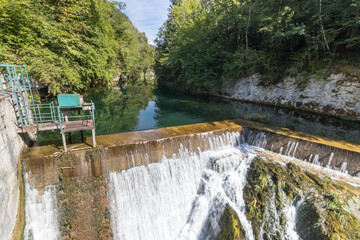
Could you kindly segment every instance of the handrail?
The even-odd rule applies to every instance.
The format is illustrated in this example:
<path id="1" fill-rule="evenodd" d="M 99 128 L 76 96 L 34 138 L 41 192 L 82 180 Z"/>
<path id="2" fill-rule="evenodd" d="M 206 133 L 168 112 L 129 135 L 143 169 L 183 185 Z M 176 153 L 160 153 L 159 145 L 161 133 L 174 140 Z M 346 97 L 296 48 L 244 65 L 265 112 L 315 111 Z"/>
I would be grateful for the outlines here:
<path id="1" fill-rule="evenodd" d="M 62 134 L 63 130 L 61 117 L 61 113 L 59 105 L 57 108 L 58 108 L 58 113 L 59 121 L 60 131 Z"/>
<path id="2" fill-rule="evenodd" d="M 12 96 L 11 100 L 14 102 L 18 115 L 19 123 L 21 128 L 24 129 L 24 126 L 31 123 L 32 116 L 31 118 L 30 107 L 28 102 L 35 103 L 33 96 L 30 82 L 26 67 L 27 66 L 18 65 L 4 64 L 0 64 L 0 70 L 2 69 L 0 77 L 0 84 L 1 90 L 0 94 L 4 95 L 6 94 L 4 84 L 9 86 L 11 88 Z M 36 119 L 39 116 L 35 116 Z M 36 113 L 33 114 L 37 115 Z"/>
<path id="3" fill-rule="evenodd" d="M 96 146 L 95 135 L 95 105 L 91 100 L 91 104 L 83 104 L 82 113 L 79 110 L 79 114 L 75 116 L 69 115 L 64 116 L 61 106 L 55 106 L 54 102 L 42 104 L 36 104 L 33 97 L 32 89 L 26 66 L 18 65 L 0 64 L 0 87 L 1 89 L 0 94 L 5 95 L 6 93 L 5 89 L 9 88 L 12 92 L 12 96 L 11 101 L 14 103 L 17 114 L 17 120 L 15 121 L 19 127 L 21 132 L 42 130 L 55 129 L 60 129 L 64 144 L 65 152 L 66 150 L 66 143 L 64 130 L 69 131 L 76 131 L 77 127 L 77 123 L 64 125 L 64 122 L 69 120 L 80 121 L 92 121 L 91 124 L 86 124 L 85 130 L 92 130 L 94 147 Z M 45 126 L 55 126 L 49 128 Z M 64 129 L 64 127 L 68 127 L 70 129 Z"/>

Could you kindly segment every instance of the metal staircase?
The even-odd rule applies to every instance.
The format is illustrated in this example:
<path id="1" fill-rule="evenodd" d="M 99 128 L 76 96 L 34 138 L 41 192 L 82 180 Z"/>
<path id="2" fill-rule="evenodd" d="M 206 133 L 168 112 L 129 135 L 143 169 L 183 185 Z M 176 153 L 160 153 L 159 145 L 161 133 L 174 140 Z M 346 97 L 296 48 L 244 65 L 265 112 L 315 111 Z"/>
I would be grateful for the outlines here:
<path id="1" fill-rule="evenodd" d="M 21 133 L 33 132 L 59 129 L 63 137 L 64 150 L 67 151 L 66 142 L 64 136 L 66 132 L 92 130 L 94 148 L 96 146 L 95 137 L 95 119 L 94 112 L 95 108 L 93 103 L 80 103 L 82 104 L 75 107 L 77 111 L 89 112 L 90 113 L 76 116 L 67 116 L 68 111 L 75 110 L 68 107 L 64 109 L 59 106 L 55 106 L 54 102 L 43 104 L 37 104 L 35 103 L 27 70 L 25 66 L 18 66 L 14 65 L 0 64 L 0 98 L 4 98 L 11 97 L 14 107 L 17 119 L 16 123 L 18 127 L 18 132 Z M 71 121 L 68 119 L 75 119 Z"/>

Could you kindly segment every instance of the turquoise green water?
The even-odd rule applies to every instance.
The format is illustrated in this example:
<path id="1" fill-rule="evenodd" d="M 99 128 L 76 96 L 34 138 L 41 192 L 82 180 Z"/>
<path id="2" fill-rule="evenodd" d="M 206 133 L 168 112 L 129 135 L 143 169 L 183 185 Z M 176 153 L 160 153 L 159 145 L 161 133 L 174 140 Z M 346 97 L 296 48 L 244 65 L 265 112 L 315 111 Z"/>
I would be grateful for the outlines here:
<path id="1" fill-rule="evenodd" d="M 311 133 L 316 135 L 328 137 L 335 139 L 353 142 L 360 143 L 360 123 L 346 121 L 326 116 L 311 113 L 261 105 L 228 100 L 217 98 L 198 98 L 187 96 L 177 96 L 170 94 L 155 92 L 148 88 L 131 86 L 122 92 L 111 89 L 106 90 L 104 89 L 97 90 L 84 96 L 86 101 L 94 101 L 96 109 L 96 134 L 100 135 L 142 130 L 198 123 L 233 119 L 238 118 L 255 121 L 271 125 L 289 128 L 293 130 Z M 38 135 L 38 144 L 42 145 L 47 144 L 61 144 L 61 139 L 58 131 L 52 132 L 40 132 Z M 72 133 L 73 142 L 80 142 L 80 133 Z M 85 132 L 85 136 L 90 136 L 90 132 Z"/>

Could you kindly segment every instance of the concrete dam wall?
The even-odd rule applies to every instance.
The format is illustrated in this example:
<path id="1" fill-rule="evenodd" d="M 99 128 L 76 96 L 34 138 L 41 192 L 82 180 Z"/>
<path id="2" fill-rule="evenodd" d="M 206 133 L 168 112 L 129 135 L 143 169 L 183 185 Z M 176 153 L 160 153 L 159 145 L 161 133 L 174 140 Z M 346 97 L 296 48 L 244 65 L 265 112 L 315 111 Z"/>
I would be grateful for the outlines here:
<path id="1" fill-rule="evenodd" d="M 16 118 L 13 107 L 8 97 L 2 97 L 0 100 L 0 200 L 0 238 L 5 240 L 10 239 L 15 224 L 17 213 L 19 190 L 17 172 L 18 174 L 18 164 L 22 151 L 26 145 L 26 142 L 30 141 L 27 136 L 21 136 L 17 133 L 15 124 Z"/>
<path id="2" fill-rule="evenodd" d="M 151 130 L 110 135 L 98 136 L 96 141 L 104 148 L 93 151 L 87 144 L 74 146 L 73 151 L 67 155 L 62 153 L 55 147 L 47 146 L 31 148 L 24 156 L 26 168 L 36 187 L 42 187 L 57 183 L 60 175 L 64 178 L 101 176 L 113 171 L 120 171 L 161 161 L 164 157 L 168 158 L 177 153 L 181 149 L 186 149 L 190 152 L 204 151 L 213 147 L 216 143 L 208 140 L 222 135 L 226 140 L 226 134 L 235 132 L 240 134 L 239 144 L 245 142 L 265 149 L 270 151 L 306 161 L 322 166 L 345 172 L 355 177 L 360 171 L 360 145 L 340 141 L 336 141 L 303 133 L 295 132 L 288 129 L 268 126 L 254 122 L 239 120 L 218 122 L 207 123 Z"/>
<path id="3" fill-rule="evenodd" d="M 242 177 L 250 165 L 255 153 L 247 153 L 247 146 L 257 146 L 260 152 L 258 156 L 267 158 L 272 154 L 278 153 L 281 157 L 289 160 L 295 158 L 306 165 L 298 164 L 305 169 L 314 166 L 321 166 L 324 171 L 339 172 L 338 178 L 359 185 L 359 180 L 348 175 L 356 176 L 360 170 L 360 145 L 327 139 L 286 129 L 240 120 L 230 121 L 216 122 L 102 136 L 96 137 L 100 148 L 93 149 L 87 144 L 72 145 L 70 154 L 64 154 L 60 149 L 53 146 L 31 147 L 23 157 L 26 173 L 26 215 L 25 240 L 32 237 L 51 239 L 123 239 L 137 238 L 146 232 L 155 238 L 159 232 L 162 239 L 173 239 L 172 231 L 154 228 L 149 225 L 150 219 L 146 220 L 142 216 L 146 210 L 146 217 L 158 218 L 157 212 L 164 208 L 171 212 L 175 205 L 185 211 L 176 213 L 171 220 L 165 215 L 158 219 L 164 225 L 171 223 L 171 228 L 178 229 L 187 218 L 185 213 L 191 210 L 193 198 L 201 181 L 201 172 L 206 169 L 210 161 L 211 167 L 220 173 L 232 169 L 233 163 L 244 167 Z M 233 206 L 239 216 L 249 238 L 255 234 L 247 217 L 242 203 L 236 207 L 235 201 Z M 225 212 L 227 198 L 217 199 L 219 205 L 209 206 L 214 211 Z M 235 182 L 237 199 L 242 198 L 242 189 L 247 182 L 242 178 Z M 201 215 L 204 208 L 200 207 L 194 210 L 194 217 Z M 209 226 L 214 236 L 220 232 L 216 226 Z M 182 232 L 185 239 L 198 229 Z M 142 227 L 135 231 L 129 226 L 129 222 Z M 238 157 L 248 154 L 243 163 Z M 178 197 L 179 191 L 189 197 Z M 220 215 L 209 222 L 219 221 Z M 196 228 L 196 224 L 187 226 L 189 229 Z M 158 209 L 157 202 L 162 202 L 162 207 Z M 130 209 L 126 214 L 120 209 Z M 288 216 L 293 226 L 295 220 Z M 164 181 L 173 183 L 164 186 Z M 223 191 L 234 192 L 230 188 Z M 239 146 L 240 150 L 231 146 Z M 267 153 L 260 149 L 268 149 Z M 222 166 L 223 161 L 229 162 Z M 285 228 L 282 234 L 287 234 Z M 276 161 L 277 157 L 271 156 Z"/>

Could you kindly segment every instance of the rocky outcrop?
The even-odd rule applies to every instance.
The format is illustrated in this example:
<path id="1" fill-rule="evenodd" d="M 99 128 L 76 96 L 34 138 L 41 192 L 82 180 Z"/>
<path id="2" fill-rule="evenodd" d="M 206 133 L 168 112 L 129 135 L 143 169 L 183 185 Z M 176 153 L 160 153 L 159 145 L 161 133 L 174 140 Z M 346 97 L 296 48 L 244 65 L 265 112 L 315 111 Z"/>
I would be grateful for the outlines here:
<path id="1" fill-rule="evenodd" d="M 241 224 L 238 216 L 236 212 L 231 208 L 229 204 L 227 204 L 224 210 L 223 214 L 220 219 L 219 224 L 221 230 L 220 231 L 216 237 L 216 240 L 246 240 L 246 236 L 245 231 Z"/>
<path id="2" fill-rule="evenodd" d="M 0 200 L 0 238 L 5 240 L 10 239 L 16 219 L 18 202 L 19 191 L 17 174 L 18 160 L 25 145 L 24 139 L 16 131 L 16 127 L 15 123 L 16 119 L 15 113 L 13 107 L 8 98 L 0 98 Z"/>
<path id="3" fill-rule="evenodd" d="M 244 197 L 247 207 L 247 217 L 251 220 L 256 239 L 282 239 L 281 236 L 296 234 L 303 240 L 322 239 L 360 239 L 360 220 L 358 216 L 360 212 L 360 193 L 359 189 L 343 182 L 336 182 L 325 176 L 319 176 L 298 167 L 294 164 L 290 163 L 285 166 L 271 161 L 271 159 L 264 160 L 259 157 L 253 161 L 247 175 L 248 184 L 245 188 Z"/>
<path id="4" fill-rule="evenodd" d="M 319 80 L 314 77 L 311 78 L 305 86 L 299 84 L 296 78 L 287 77 L 276 85 L 264 86 L 260 84 L 261 77 L 258 73 L 249 77 L 241 79 L 234 83 L 224 83 L 221 96 L 238 100 L 287 107 L 342 117 L 358 120 L 360 120 L 360 80 L 355 78 L 350 78 L 341 74 L 335 75 L 331 75 L 325 80 Z"/>

